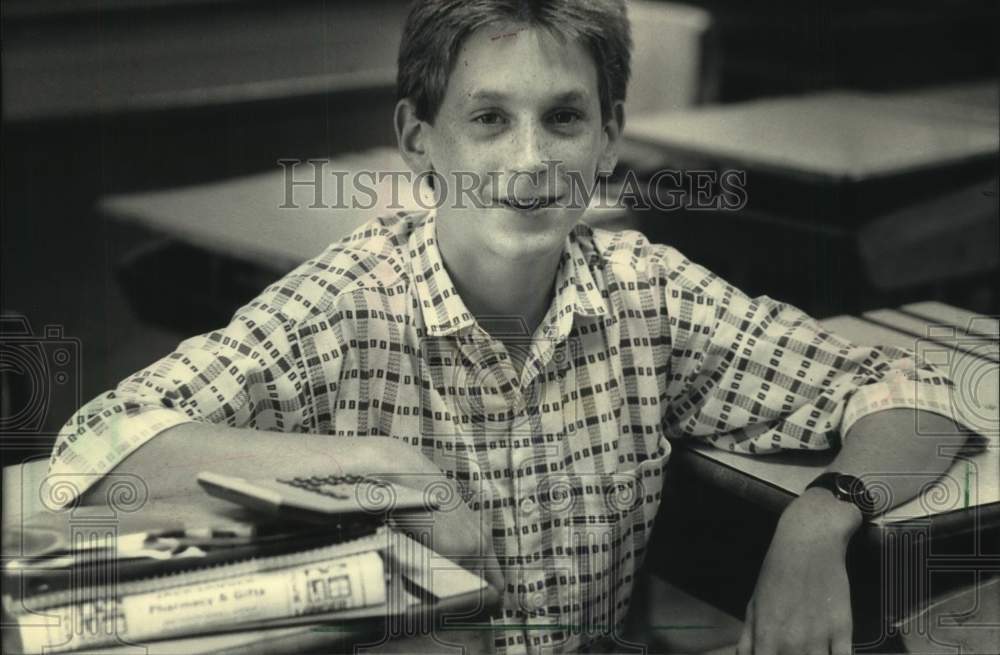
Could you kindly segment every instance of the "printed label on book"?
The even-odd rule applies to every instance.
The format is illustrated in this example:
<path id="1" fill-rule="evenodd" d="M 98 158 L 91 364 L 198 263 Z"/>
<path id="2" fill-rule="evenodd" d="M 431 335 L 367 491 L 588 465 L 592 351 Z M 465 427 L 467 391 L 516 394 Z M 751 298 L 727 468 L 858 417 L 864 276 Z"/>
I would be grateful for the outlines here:
<path id="1" fill-rule="evenodd" d="M 386 595 L 383 563 L 379 553 L 373 552 L 267 572 L 123 597 L 105 602 L 96 600 L 44 610 L 43 615 L 29 615 L 18 617 L 24 653 L 57 652 L 125 642 L 140 642 L 151 639 L 208 632 L 231 626 L 267 620 L 377 605 L 385 602 Z"/>

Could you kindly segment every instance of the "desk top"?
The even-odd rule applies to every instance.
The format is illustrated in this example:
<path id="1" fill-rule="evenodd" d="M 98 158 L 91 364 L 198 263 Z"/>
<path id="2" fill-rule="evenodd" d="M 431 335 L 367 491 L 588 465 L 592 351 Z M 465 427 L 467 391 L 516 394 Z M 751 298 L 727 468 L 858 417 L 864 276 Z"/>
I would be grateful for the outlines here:
<path id="1" fill-rule="evenodd" d="M 331 160 L 317 160 L 316 168 L 305 162 L 287 168 L 292 181 L 305 182 L 320 177 L 319 191 L 310 185 L 295 184 L 286 197 L 286 170 L 278 167 L 271 171 L 212 183 L 155 191 L 110 196 L 100 201 L 99 208 L 105 214 L 124 223 L 133 223 L 211 251 L 283 270 L 289 269 L 319 254 L 326 246 L 350 234 L 354 229 L 384 213 L 391 198 L 391 178 L 385 178 L 383 184 L 373 185 L 368 177 L 358 183 L 374 187 L 382 203 L 372 206 L 371 196 L 349 186 L 350 179 L 344 179 L 344 194 L 339 194 L 335 172 L 386 171 L 399 172 L 408 170 L 395 148 L 379 148 L 359 153 L 346 154 Z M 420 207 L 410 185 L 401 183 L 398 190 L 399 204 L 407 210 Z M 348 210 L 335 208 L 355 204 L 362 208 Z"/>
<path id="2" fill-rule="evenodd" d="M 1000 145 L 998 134 L 997 83 L 991 82 L 972 85 L 941 87 L 891 94 L 836 91 L 799 96 L 772 98 L 636 117 L 627 124 L 626 137 L 657 145 L 672 152 L 709 158 L 734 165 L 805 175 L 813 175 L 837 181 L 857 181 L 968 161 L 980 157 L 995 157 Z"/>

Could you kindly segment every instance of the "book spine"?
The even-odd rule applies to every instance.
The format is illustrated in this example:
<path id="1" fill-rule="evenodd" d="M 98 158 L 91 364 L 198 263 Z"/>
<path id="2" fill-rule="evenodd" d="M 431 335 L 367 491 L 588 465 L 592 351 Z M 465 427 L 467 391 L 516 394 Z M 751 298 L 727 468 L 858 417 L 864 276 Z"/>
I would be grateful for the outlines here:
<path id="1" fill-rule="evenodd" d="M 46 610 L 44 615 L 21 615 L 17 617 L 23 653 L 61 652 L 124 643 L 138 643 L 156 639 L 209 632 L 260 621 L 376 605 L 385 603 L 385 578 L 383 561 L 377 551 L 288 568 L 114 598 L 107 601 L 87 601 Z"/>

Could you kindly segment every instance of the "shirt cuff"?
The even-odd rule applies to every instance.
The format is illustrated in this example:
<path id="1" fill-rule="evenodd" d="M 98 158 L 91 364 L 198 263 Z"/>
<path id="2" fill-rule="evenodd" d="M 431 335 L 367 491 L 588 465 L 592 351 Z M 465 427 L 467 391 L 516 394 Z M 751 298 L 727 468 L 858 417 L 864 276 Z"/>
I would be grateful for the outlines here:
<path id="1" fill-rule="evenodd" d="M 72 503 L 141 446 L 162 432 L 179 424 L 197 422 L 182 412 L 161 408 L 146 408 L 132 411 L 120 406 L 106 408 L 98 415 L 89 419 L 77 418 L 82 424 L 68 424 L 65 431 L 57 441 L 49 465 L 48 473 L 41 487 L 41 501 L 47 509 L 58 510 Z M 121 482 L 123 486 L 109 487 L 109 505 L 124 499 L 131 505 L 133 496 L 140 506 L 149 497 L 146 483 L 137 476 L 123 475 Z"/>
<path id="2" fill-rule="evenodd" d="M 954 389 L 950 386 L 908 379 L 905 375 L 899 374 L 892 378 L 860 387 L 849 397 L 841 422 L 840 434 L 843 439 L 859 420 L 871 414 L 890 409 L 912 409 L 941 415 L 955 422 L 963 428 L 978 433 L 973 421 L 965 420 L 961 412 L 956 411 Z M 919 426 L 915 424 L 915 428 L 919 431 Z"/>

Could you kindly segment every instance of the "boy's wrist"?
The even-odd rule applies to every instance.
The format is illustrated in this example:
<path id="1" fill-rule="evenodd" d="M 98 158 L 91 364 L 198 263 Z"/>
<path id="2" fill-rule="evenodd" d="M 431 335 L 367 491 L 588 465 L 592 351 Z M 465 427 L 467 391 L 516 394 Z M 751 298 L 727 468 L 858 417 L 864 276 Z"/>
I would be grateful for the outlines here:
<path id="1" fill-rule="evenodd" d="M 854 504 L 838 499 L 830 491 L 820 488 L 812 488 L 807 490 L 789 505 L 782 517 L 782 523 L 811 535 L 818 539 L 839 541 L 846 547 L 850 539 L 863 523 L 862 513 Z"/>

